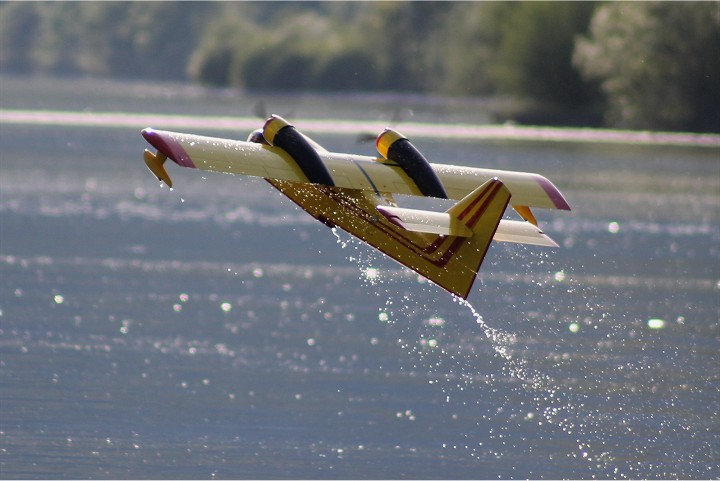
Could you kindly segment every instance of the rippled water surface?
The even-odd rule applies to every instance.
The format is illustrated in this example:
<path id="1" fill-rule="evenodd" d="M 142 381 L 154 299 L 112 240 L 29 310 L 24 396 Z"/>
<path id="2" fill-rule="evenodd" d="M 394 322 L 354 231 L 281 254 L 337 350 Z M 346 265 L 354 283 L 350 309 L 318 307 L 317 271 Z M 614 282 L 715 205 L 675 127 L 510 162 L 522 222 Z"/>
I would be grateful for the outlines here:
<path id="1" fill-rule="evenodd" d="M 0 471 L 3 478 L 720 478 L 720 150 L 707 148 L 489 141 L 416 141 L 433 162 L 541 172 L 566 194 L 573 212 L 536 212 L 544 230 L 562 246 L 555 250 L 494 243 L 468 302 L 459 301 L 340 231 L 335 232 L 314 221 L 261 180 L 169 167 L 176 189 L 161 188 L 143 166 L 141 128 L 0 124 Z M 68 96 L 68 85 L 36 82 L 2 82 L 0 108 L 10 108 L 246 115 L 256 99 L 240 95 L 167 86 L 85 84 L 84 95 Z M 296 108 L 300 130 L 303 116 L 348 117 L 351 104 L 361 120 L 387 115 L 379 105 L 338 98 L 267 97 L 282 112 Z M 416 121 L 452 118 L 452 105 L 403 97 L 401 106 L 414 109 Z M 371 145 L 357 145 L 353 137 L 326 135 L 316 139 L 330 150 L 372 154 Z M 208 132 L 244 139 L 248 132 Z"/>

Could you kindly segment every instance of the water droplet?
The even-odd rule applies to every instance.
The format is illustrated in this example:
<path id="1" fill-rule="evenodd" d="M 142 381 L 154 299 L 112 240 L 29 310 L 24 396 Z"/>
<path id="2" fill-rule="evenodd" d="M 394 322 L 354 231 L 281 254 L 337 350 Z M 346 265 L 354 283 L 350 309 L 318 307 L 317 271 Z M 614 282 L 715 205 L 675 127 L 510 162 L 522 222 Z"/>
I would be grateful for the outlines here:
<path id="1" fill-rule="evenodd" d="M 666 321 L 658 318 L 648 319 L 647 324 L 648 328 L 655 330 L 657 330 L 661 329 L 665 327 Z"/>
<path id="2" fill-rule="evenodd" d="M 376 268 L 369 267 L 371 268 L 366 268 L 364 272 L 365 277 L 369 280 L 374 280 L 378 278 L 379 274 L 379 270 Z"/>

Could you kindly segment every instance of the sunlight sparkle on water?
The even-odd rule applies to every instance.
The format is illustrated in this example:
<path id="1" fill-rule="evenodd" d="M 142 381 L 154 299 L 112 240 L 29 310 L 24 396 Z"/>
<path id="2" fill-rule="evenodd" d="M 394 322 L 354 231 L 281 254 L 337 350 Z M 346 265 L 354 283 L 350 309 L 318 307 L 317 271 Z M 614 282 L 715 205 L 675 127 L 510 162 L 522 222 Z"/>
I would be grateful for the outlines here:
<path id="1" fill-rule="evenodd" d="M 647 324 L 648 328 L 655 330 L 657 330 L 661 329 L 665 327 L 666 321 L 658 318 L 648 319 Z"/>
<path id="2" fill-rule="evenodd" d="M 364 273 L 365 277 L 369 280 L 374 280 L 378 278 L 379 274 L 379 269 L 370 267 L 365 269 Z"/>

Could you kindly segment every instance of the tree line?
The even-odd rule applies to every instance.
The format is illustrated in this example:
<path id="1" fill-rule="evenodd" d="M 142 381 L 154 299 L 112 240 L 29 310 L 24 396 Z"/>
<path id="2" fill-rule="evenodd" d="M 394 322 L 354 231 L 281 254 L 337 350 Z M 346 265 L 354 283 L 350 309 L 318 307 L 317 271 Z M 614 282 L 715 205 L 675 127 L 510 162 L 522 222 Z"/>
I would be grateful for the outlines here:
<path id="1" fill-rule="evenodd" d="M 126 2 L 6 2 L 0 5 L 0 70 L 4 73 L 90 76 L 166 80 L 188 80 L 209 85 L 238 87 L 253 90 L 394 91 L 467 96 L 502 96 L 516 100 L 521 107 L 511 115 L 528 122 L 603 125 L 625 128 L 704 131 L 720 131 L 720 3 L 714 2 Z"/>

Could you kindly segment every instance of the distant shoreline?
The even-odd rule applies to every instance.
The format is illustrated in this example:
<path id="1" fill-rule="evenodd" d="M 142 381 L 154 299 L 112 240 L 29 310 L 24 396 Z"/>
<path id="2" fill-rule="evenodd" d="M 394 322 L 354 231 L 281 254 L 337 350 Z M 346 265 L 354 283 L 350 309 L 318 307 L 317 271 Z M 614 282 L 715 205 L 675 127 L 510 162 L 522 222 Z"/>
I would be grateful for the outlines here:
<path id="1" fill-rule="evenodd" d="M 709 134 L 618 130 L 613 129 L 524 126 L 513 124 L 444 124 L 424 122 L 406 122 L 398 129 L 408 136 L 419 138 L 451 138 L 461 140 L 502 140 L 599 143 L 720 148 L 720 134 Z M 61 110 L 0 109 L 0 124 L 13 125 L 64 125 L 92 127 L 141 129 L 150 126 L 161 129 L 197 129 L 216 131 L 249 132 L 260 127 L 262 121 L 252 117 L 245 117 L 161 114 L 140 112 L 96 112 Z M 335 135 L 356 135 L 359 131 L 373 129 L 379 132 L 386 126 L 386 122 L 326 118 L 328 119 L 298 119 L 293 121 L 302 131 L 312 134 Z"/>

